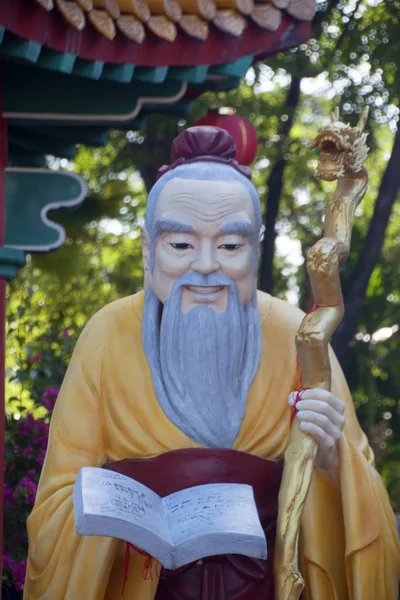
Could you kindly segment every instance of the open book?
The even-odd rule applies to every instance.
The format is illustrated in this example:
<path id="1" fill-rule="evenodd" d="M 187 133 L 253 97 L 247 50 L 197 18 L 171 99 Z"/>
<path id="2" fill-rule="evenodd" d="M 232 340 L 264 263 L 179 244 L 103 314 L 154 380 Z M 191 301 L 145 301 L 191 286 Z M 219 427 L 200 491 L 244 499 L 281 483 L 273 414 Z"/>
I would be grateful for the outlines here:
<path id="1" fill-rule="evenodd" d="M 112 471 L 91 467 L 84 467 L 79 473 L 73 492 L 74 511 L 76 532 L 81 535 L 94 535 L 114 537 L 130 542 L 158 560 L 166 569 L 174 569 L 207 556 L 226 554 L 240 554 L 264 559 L 268 556 L 265 536 L 259 518 L 252 487 L 244 484 L 213 484 L 197 486 L 180 491 L 163 498 L 144 485 L 126 476 Z"/>

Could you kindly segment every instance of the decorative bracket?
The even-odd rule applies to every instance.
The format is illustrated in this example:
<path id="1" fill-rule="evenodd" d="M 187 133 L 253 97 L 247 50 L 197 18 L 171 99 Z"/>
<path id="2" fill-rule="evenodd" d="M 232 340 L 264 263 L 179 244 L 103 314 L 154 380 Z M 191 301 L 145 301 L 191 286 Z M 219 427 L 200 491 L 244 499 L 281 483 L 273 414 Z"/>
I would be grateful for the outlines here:
<path id="1" fill-rule="evenodd" d="M 46 169 L 10 168 L 5 170 L 5 247 L 19 250 L 35 252 L 47 252 L 58 248 L 63 244 L 65 237 L 65 231 L 61 226 L 49 220 L 46 214 L 51 210 L 55 210 L 62 207 L 76 207 L 84 200 L 87 190 L 85 182 L 76 174 Z"/>

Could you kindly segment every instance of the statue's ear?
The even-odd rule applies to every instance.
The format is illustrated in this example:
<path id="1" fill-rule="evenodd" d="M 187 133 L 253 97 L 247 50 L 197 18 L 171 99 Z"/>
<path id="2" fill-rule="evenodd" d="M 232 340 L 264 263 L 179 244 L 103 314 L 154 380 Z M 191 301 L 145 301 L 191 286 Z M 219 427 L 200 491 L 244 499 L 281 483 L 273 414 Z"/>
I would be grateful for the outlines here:
<path id="1" fill-rule="evenodd" d="M 150 238 L 147 232 L 143 226 L 141 229 L 142 253 L 143 264 L 144 278 L 144 287 L 146 288 L 149 282 L 150 276 L 150 249 L 151 245 Z"/>

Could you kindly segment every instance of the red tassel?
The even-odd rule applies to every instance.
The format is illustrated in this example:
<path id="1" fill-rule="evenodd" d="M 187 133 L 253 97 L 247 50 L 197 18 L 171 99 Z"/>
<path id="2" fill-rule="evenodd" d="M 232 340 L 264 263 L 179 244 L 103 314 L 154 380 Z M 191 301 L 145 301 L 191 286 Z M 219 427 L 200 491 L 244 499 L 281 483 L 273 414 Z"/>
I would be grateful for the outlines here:
<path id="1" fill-rule="evenodd" d="M 296 391 L 295 401 L 293 406 L 292 409 L 290 424 L 291 427 L 292 425 L 292 424 L 296 414 L 296 407 L 297 403 L 301 400 L 302 396 L 303 393 L 307 390 L 312 389 L 310 388 L 300 388 L 300 389 Z"/>

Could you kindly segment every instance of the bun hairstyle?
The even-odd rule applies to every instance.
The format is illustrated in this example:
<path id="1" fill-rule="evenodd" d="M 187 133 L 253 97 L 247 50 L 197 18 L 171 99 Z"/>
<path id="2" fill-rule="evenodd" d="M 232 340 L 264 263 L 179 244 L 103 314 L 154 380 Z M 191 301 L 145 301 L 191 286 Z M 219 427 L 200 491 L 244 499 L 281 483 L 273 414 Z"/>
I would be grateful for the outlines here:
<path id="1" fill-rule="evenodd" d="M 247 178 L 251 179 L 251 172 L 249 167 L 240 165 L 236 160 L 237 147 L 233 138 L 226 130 L 217 127 L 207 126 L 196 126 L 187 129 L 174 139 L 171 152 L 171 164 L 163 166 L 159 169 L 157 179 L 169 171 L 181 165 L 197 162 L 213 162 L 225 164 L 232 167 Z"/>

